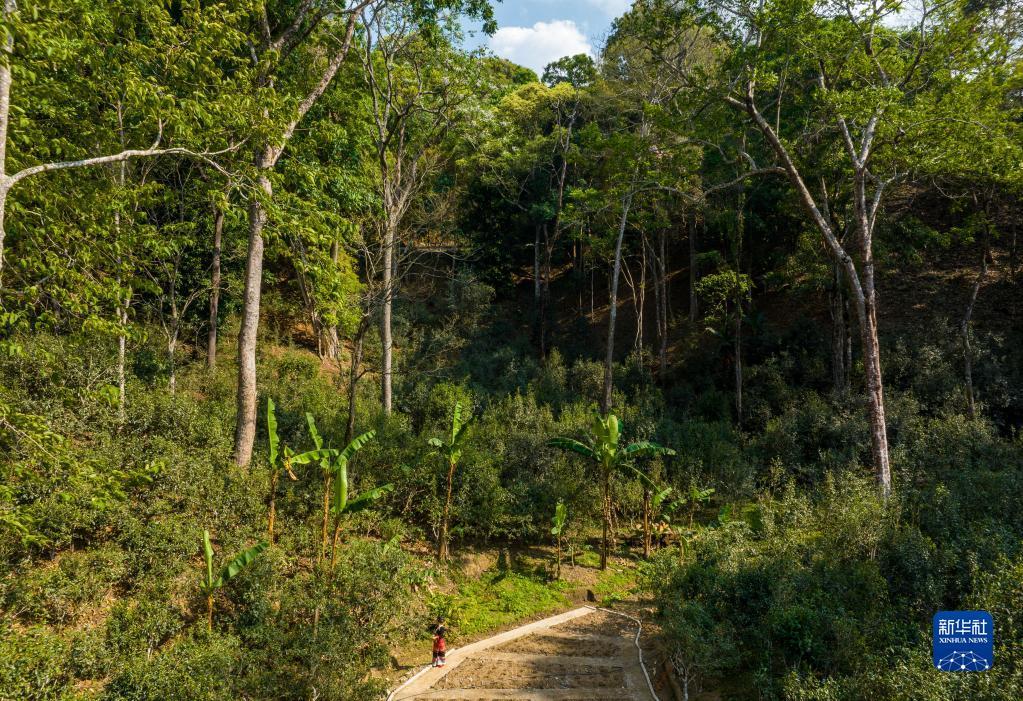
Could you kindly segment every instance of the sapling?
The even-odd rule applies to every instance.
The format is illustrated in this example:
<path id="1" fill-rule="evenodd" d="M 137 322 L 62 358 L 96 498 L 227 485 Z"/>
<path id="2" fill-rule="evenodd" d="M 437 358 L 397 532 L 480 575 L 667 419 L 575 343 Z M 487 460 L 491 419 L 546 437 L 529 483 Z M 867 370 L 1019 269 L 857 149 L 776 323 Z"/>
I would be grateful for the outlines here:
<path id="1" fill-rule="evenodd" d="M 451 431 L 449 439 L 430 438 L 428 442 L 444 459 L 447 467 L 446 494 L 440 527 L 437 549 L 438 560 L 445 563 L 448 558 L 448 538 L 454 474 L 468 436 L 468 430 L 476 418 L 471 416 L 467 421 L 462 421 L 462 407 L 460 402 L 456 401 L 453 408 Z"/>
<path id="2" fill-rule="evenodd" d="M 556 569 L 555 578 L 560 580 L 561 574 L 562 550 L 562 541 L 567 518 L 567 509 L 564 500 L 558 500 L 552 522 L 551 534 L 555 536 L 556 546 Z"/>
<path id="3" fill-rule="evenodd" d="M 349 498 L 348 464 L 353 455 L 375 437 L 375 431 L 370 431 L 356 437 L 339 453 L 331 469 L 331 477 L 333 488 L 333 499 L 330 505 L 330 511 L 334 518 L 334 529 L 331 548 L 331 559 L 330 566 L 332 571 L 336 561 L 337 547 L 343 518 L 347 515 L 368 509 L 376 501 L 394 488 L 392 483 L 368 490 L 353 499 Z"/>
<path id="4" fill-rule="evenodd" d="M 611 477 L 615 472 L 631 466 L 632 459 L 646 455 L 674 455 L 675 451 L 648 441 L 641 441 L 622 448 L 619 445 L 621 434 L 621 424 L 615 415 L 609 414 L 605 417 L 598 414 L 594 420 L 587 444 L 565 436 L 551 439 L 547 445 L 577 453 L 587 458 L 595 464 L 598 470 L 602 491 L 602 505 L 603 531 L 600 567 L 603 571 L 607 566 L 611 539 L 613 538 Z"/>
<path id="5" fill-rule="evenodd" d="M 254 562 L 258 555 L 266 549 L 268 541 L 262 541 L 251 547 L 241 551 L 223 566 L 218 576 L 214 577 L 213 551 L 210 539 L 209 531 L 204 529 L 203 538 L 204 554 L 206 569 L 200 588 L 206 598 L 208 631 L 212 629 L 215 593 Z"/>
<path id="6" fill-rule="evenodd" d="M 302 453 L 297 454 L 286 445 L 281 451 L 280 440 L 277 429 L 277 421 L 275 411 L 275 405 L 272 399 L 268 398 L 267 403 L 267 422 L 269 446 L 269 458 L 270 478 L 268 508 L 268 540 L 271 545 L 274 541 L 276 514 L 276 494 L 280 476 L 282 469 L 292 481 L 298 480 L 291 466 L 305 464 L 328 457 L 337 451 L 319 448 Z"/>

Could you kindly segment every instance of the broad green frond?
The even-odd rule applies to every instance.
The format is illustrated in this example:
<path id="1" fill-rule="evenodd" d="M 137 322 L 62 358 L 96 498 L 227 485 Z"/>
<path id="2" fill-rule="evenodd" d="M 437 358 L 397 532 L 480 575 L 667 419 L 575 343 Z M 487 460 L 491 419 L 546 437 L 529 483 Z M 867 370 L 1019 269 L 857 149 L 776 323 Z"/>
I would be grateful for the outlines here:
<path id="1" fill-rule="evenodd" d="M 267 402 L 267 422 L 269 445 L 269 461 L 272 468 L 276 466 L 279 453 L 279 437 L 277 431 L 278 426 L 275 411 L 275 405 L 272 399 L 268 397 Z"/>
<path id="2" fill-rule="evenodd" d="M 339 458 L 339 462 L 346 462 L 352 458 L 356 452 L 357 452 L 369 442 L 375 438 L 376 430 L 370 430 L 354 438 L 341 452 Z"/>
<path id="3" fill-rule="evenodd" d="M 590 447 L 574 439 L 563 437 L 557 437 L 548 441 L 548 446 L 570 451 L 577 453 L 592 460 L 599 460 L 597 453 Z"/>
<path id="4" fill-rule="evenodd" d="M 219 588 L 232 579 L 249 566 L 256 560 L 257 556 L 265 550 L 268 545 L 266 541 L 261 541 L 253 546 L 240 552 L 222 568 L 219 576 L 214 584 L 214 588 Z"/>

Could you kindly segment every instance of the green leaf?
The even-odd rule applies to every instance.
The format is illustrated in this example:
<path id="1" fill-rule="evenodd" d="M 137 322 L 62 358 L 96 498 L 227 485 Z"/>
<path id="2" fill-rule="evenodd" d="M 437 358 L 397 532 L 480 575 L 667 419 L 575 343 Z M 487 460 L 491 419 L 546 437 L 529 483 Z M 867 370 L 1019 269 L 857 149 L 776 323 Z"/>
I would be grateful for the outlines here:
<path id="1" fill-rule="evenodd" d="M 269 454 L 269 459 L 271 467 L 276 467 L 279 453 L 279 439 L 277 431 L 278 426 L 275 411 L 275 405 L 272 399 L 268 397 L 267 402 L 267 423 L 270 453 Z"/>
<path id="2" fill-rule="evenodd" d="M 669 456 L 677 454 L 673 449 L 661 446 L 655 443 L 648 441 L 642 441 L 636 443 L 630 444 L 624 451 L 626 455 L 645 456 L 667 455 Z"/>
<path id="3" fill-rule="evenodd" d="M 342 450 L 339 456 L 339 463 L 343 462 L 347 463 L 354 455 L 358 451 L 374 438 L 376 434 L 376 430 L 371 430 L 356 437 Z"/>
<path id="4" fill-rule="evenodd" d="M 322 438 L 318 432 L 314 418 L 311 413 L 307 412 L 305 415 L 310 435 L 312 437 L 314 444 L 317 449 L 321 449 L 323 446 Z"/>
<path id="5" fill-rule="evenodd" d="M 235 577 L 254 562 L 259 554 L 263 552 L 267 547 L 267 541 L 261 541 L 255 545 L 240 552 L 222 568 L 219 576 L 214 584 L 214 588 L 219 588 Z"/>
<path id="6" fill-rule="evenodd" d="M 325 458 L 333 457 L 339 453 L 334 449 L 317 449 L 294 455 L 290 457 L 290 463 L 294 465 L 303 465 Z"/>
<path id="7" fill-rule="evenodd" d="M 349 514 L 356 513 L 367 509 L 371 507 L 373 503 L 388 493 L 394 490 L 394 485 L 390 483 L 364 492 L 355 499 L 349 502 L 342 513 Z"/>
<path id="8" fill-rule="evenodd" d="M 563 437 L 557 437 L 548 441 L 547 445 L 553 447 L 574 452 L 593 460 L 598 460 L 599 456 L 592 448 L 574 439 Z"/>

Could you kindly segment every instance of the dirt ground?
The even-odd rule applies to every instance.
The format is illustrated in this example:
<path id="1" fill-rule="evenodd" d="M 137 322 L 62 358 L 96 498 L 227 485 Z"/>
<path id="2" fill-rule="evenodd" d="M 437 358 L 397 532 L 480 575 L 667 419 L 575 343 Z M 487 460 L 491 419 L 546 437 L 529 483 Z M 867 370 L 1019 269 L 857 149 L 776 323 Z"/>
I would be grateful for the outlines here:
<path id="1" fill-rule="evenodd" d="M 621 688 L 625 686 L 623 668 L 619 666 L 612 667 L 583 664 L 567 664 L 556 662 L 524 662 L 500 661 L 474 658 L 465 661 L 440 680 L 434 688 L 487 689 L 555 689 L 588 688 Z"/>
<path id="2" fill-rule="evenodd" d="M 574 633 L 586 635 L 592 635 L 634 637 L 636 630 L 636 624 L 625 617 L 603 611 L 596 611 L 591 615 L 556 626 L 552 629 L 561 632 Z"/>
<path id="3" fill-rule="evenodd" d="M 538 633 L 526 636 L 494 648 L 496 651 L 569 657 L 612 657 L 621 653 L 621 645 L 611 641 L 582 638 L 569 638 L 546 634 Z"/>

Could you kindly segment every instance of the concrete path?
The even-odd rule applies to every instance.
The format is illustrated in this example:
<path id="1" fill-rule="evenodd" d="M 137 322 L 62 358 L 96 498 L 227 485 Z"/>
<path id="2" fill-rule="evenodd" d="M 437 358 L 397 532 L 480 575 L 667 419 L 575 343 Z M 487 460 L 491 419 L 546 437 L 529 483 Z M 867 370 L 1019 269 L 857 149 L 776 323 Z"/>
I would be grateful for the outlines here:
<path id="1" fill-rule="evenodd" d="M 517 628 L 449 652 L 446 667 L 429 669 L 392 695 L 393 701 L 412 699 L 439 701 L 496 701 L 506 699 L 534 701 L 596 701 L 615 699 L 621 701 L 652 701 L 633 640 L 636 630 L 635 622 L 614 613 L 583 607 Z"/>

